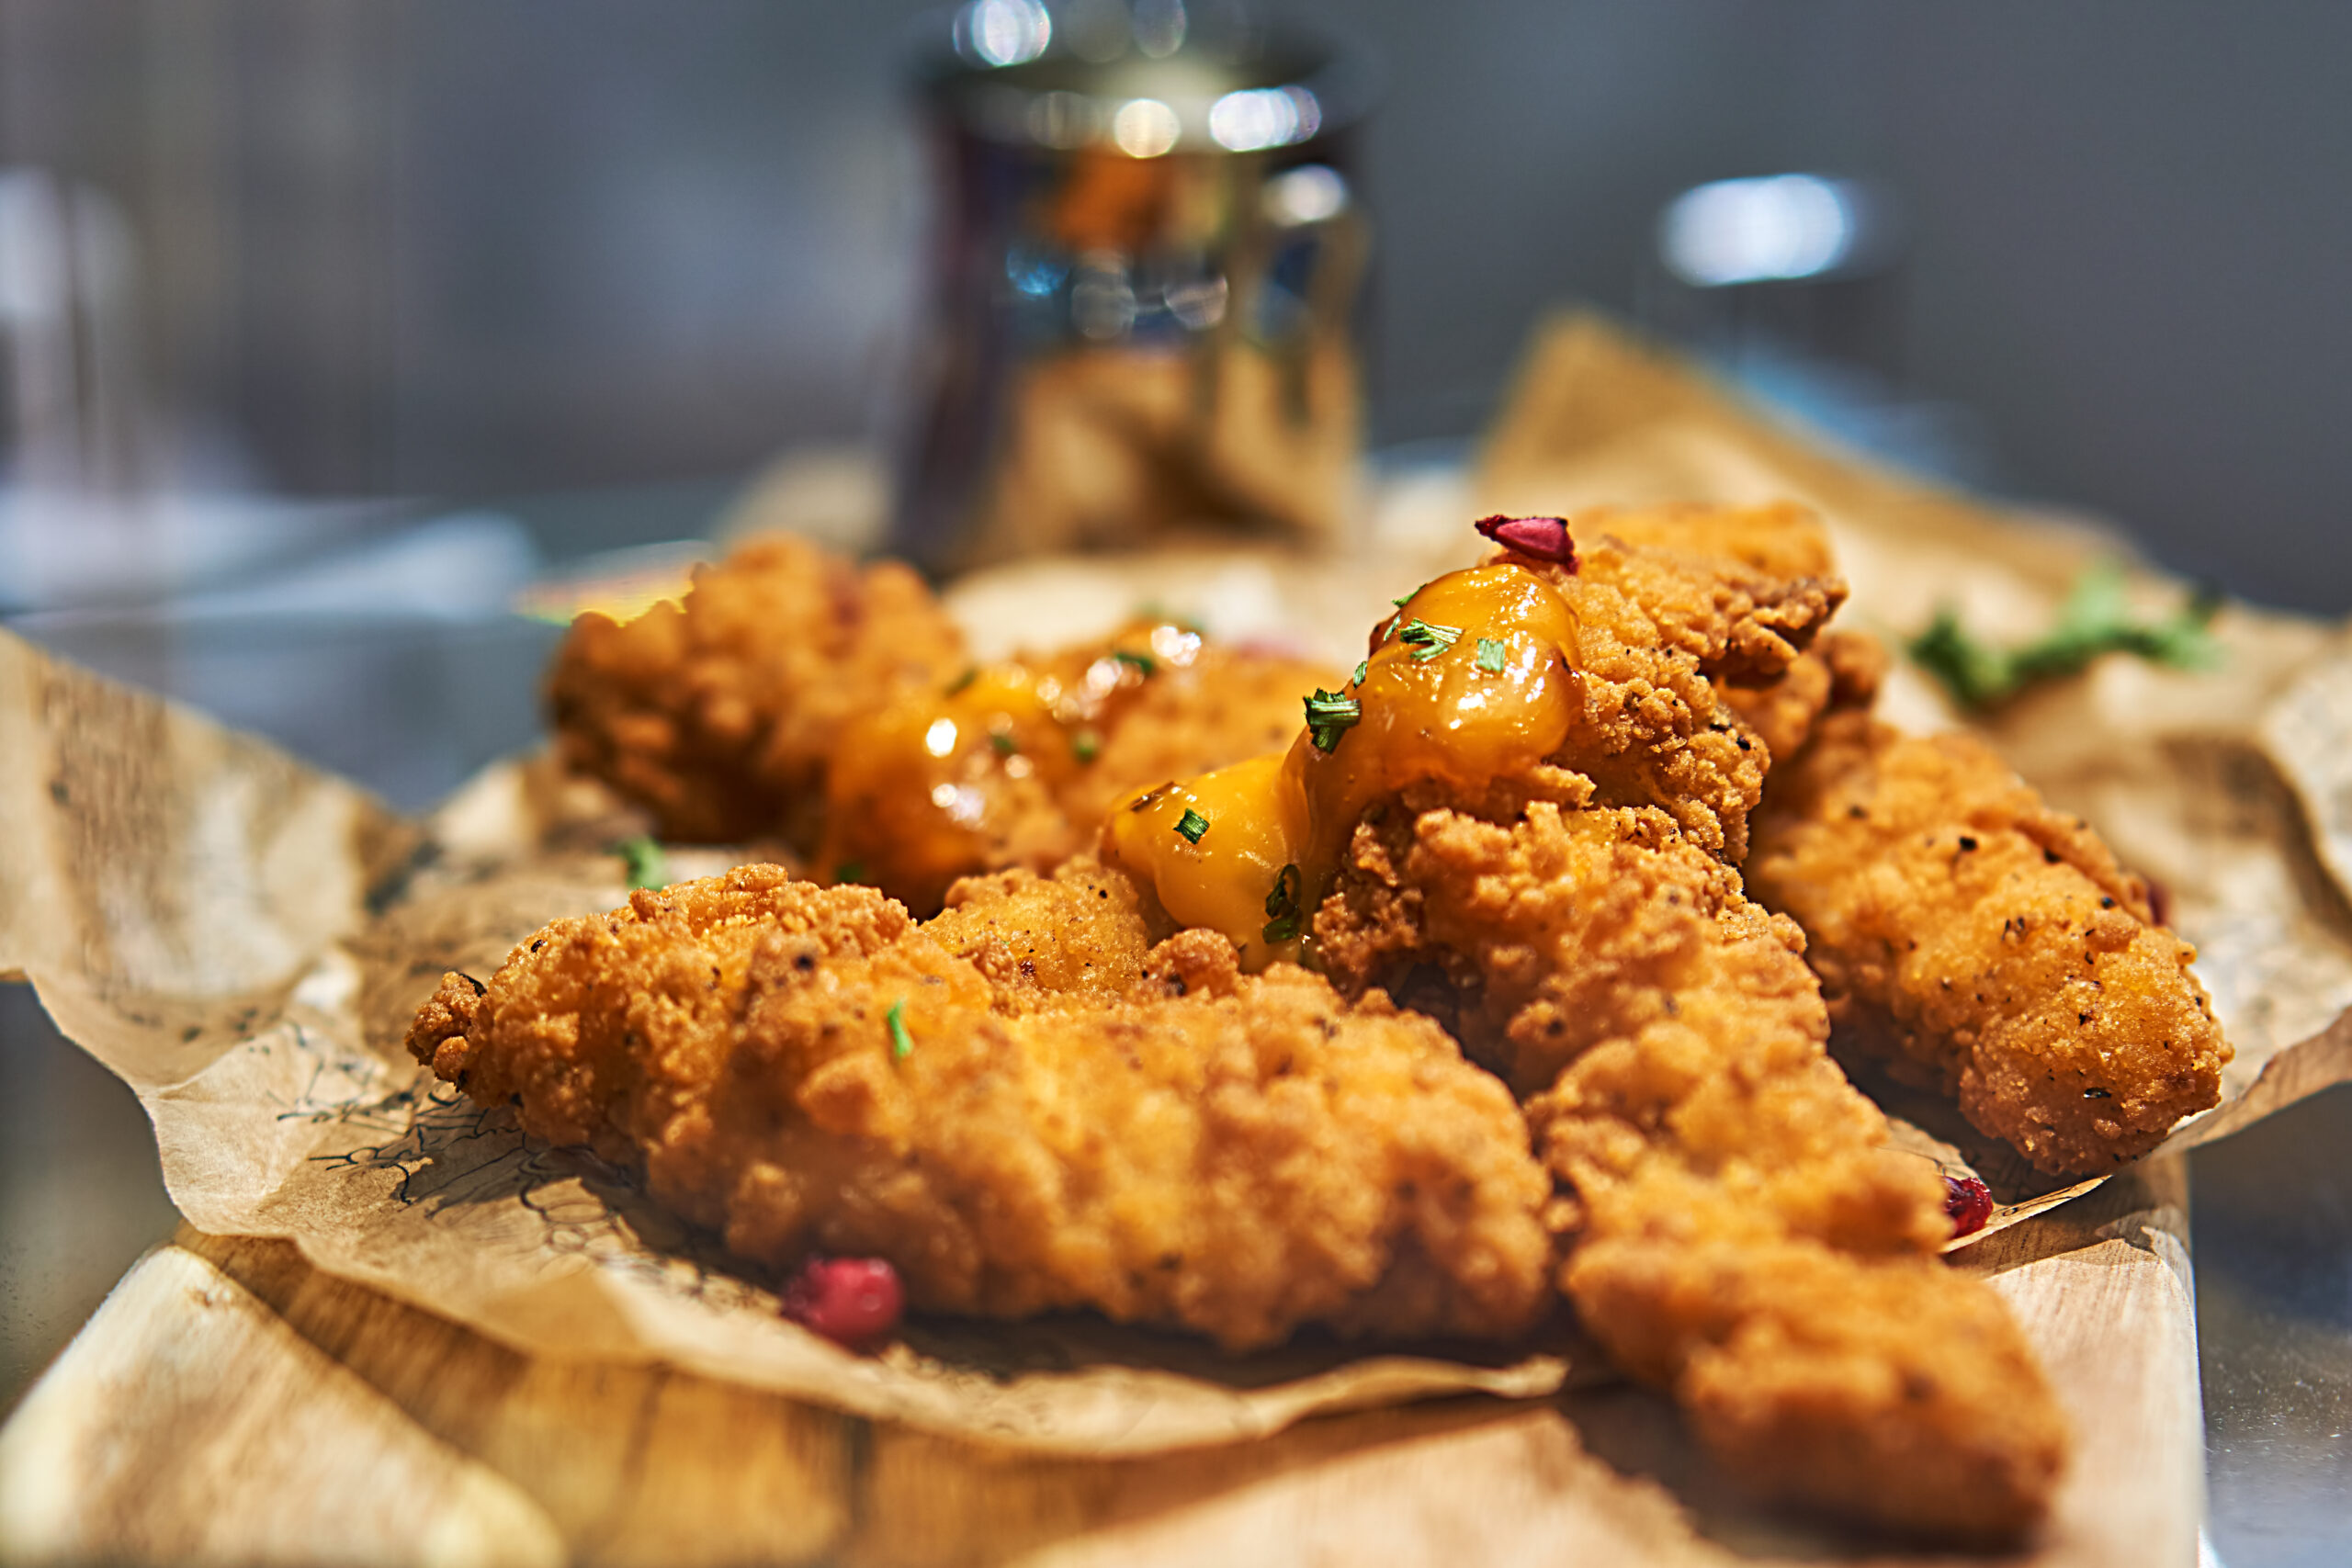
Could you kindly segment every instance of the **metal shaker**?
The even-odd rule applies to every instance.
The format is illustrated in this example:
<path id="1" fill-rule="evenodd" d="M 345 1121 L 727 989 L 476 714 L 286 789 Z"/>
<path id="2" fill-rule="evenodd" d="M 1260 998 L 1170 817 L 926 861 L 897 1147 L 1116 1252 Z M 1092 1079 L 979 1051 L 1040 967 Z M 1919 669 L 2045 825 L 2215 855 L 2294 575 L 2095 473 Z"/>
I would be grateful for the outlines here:
<path id="1" fill-rule="evenodd" d="M 937 186 L 928 324 L 917 359 L 917 423 L 899 471 L 894 547 L 942 571 L 1032 553 L 1239 537 L 1315 543 L 1334 536 L 1349 510 L 1362 437 L 1356 307 L 1371 232 L 1353 177 L 1349 131 L 1368 105 L 1363 64 L 1330 42 L 1260 28 L 1227 13 L 1191 14 L 1174 0 L 1048 8 L 1036 0 L 977 0 L 954 14 L 921 64 Z"/>

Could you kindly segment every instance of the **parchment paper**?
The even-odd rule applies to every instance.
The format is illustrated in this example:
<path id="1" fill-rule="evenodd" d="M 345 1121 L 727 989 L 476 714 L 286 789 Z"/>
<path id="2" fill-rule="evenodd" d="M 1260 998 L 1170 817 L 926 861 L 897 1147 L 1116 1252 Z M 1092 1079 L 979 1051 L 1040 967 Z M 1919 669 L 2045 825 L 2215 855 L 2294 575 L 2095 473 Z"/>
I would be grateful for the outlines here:
<path id="1" fill-rule="evenodd" d="M 289 1237 L 312 1261 L 538 1355 L 661 1360 L 847 1410 L 991 1443 L 1067 1453 L 1139 1454 L 1259 1437 L 1308 1414 L 1470 1390 L 1520 1397 L 1553 1393 L 1568 1371 L 1565 1329 L 1498 1356 L 1450 1347 L 1367 1357 L 1320 1339 L 1237 1360 L 1187 1340 L 1075 1318 L 1013 1326 L 919 1322 L 882 1358 L 852 1357 L 778 1319 L 775 1296 L 649 1205 L 627 1177 L 575 1152 L 540 1148 L 424 1075 L 397 1049 L 407 1019 L 447 966 L 485 974 L 539 923 L 621 902 L 624 869 L 607 846 L 639 826 L 601 796 L 525 761 L 495 767 L 424 823 L 401 822 L 360 792 L 186 712 L 63 667 L 0 633 L 0 970 L 29 977 L 62 1029 L 131 1085 L 153 1118 L 172 1196 L 206 1232 Z M 1479 552 L 1464 523 L 1486 510 L 1571 511 L 1592 501 L 1799 496 L 1827 513 L 1856 590 L 1853 616 L 1895 635 L 1913 629 L 1949 594 L 1995 635 L 2040 630 L 2077 570 L 2113 542 L 2004 518 L 1824 453 L 1754 419 L 1687 373 L 1581 320 L 1548 333 L 1472 488 L 1422 485 L 1389 498 L 1364 548 L 1344 561 L 1225 552 L 1136 560 L 1040 562 L 968 581 L 950 600 L 987 640 L 1073 638 L 1145 602 L 1344 660 L 1396 590 Z M 2162 881 L 2239 1053 L 2222 1109 L 2175 1135 L 2176 1146 L 2219 1134 L 2352 1073 L 2352 922 L 2336 868 L 2352 863 L 2352 795 L 2328 771 L 2352 727 L 2352 660 L 2324 625 L 2233 608 L 2217 625 L 2230 661 L 2219 674 L 2161 672 L 2119 659 L 2018 705 L 1990 728 L 2030 779 L 2096 822 L 2131 863 Z M 1997 1154 L 1922 1111 L 1905 1134 L 1920 1154 L 1999 1174 Z M 1899 678 L 1888 705 L 1914 726 L 1957 722 L 1925 683 Z M 2072 1193 L 2008 1179 L 2007 1224 Z M 676 876 L 720 869 L 735 854 L 673 855 Z M 2160 606 L 2174 588 L 2143 571 L 2136 585 Z"/>

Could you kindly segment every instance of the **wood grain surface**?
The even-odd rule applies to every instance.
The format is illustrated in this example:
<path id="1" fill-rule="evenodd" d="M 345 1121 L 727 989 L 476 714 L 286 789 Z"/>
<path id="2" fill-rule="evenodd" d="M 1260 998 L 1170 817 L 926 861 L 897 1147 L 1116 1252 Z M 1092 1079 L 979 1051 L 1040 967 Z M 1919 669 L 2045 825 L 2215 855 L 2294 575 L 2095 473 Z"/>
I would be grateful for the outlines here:
<path id="1" fill-rule="evenodd" d="M 0 1433 L 0 1557 L 11 1562 L 698 1564 L 1122 1565 L 1578 1562 L 1704 1565 L 1944 1561 L 1757 1507 L 1712 1472 L 1662 1398 L 1622 1383 L 1588 1384 L 1540 1404 L 1475 1398 L 1309 1421 L 1269 1439 L 1143 1459 L 1098 1461 L 1016 1455 L 836 1414 L 659 1366 L 532 1359 L 431 1314 L 311 1269 L 288 1243 L 184 1233 L 133 1270 Z M 2050 1566 L 2194 1563 L 2203 1491 L 2184 1175 L 2163 1160 L 1954 1257 L 2002 1290 L 2044 1358 L 2076 1427 L 2076 1459 L 2046 1537 L 2016 1557 L 1962 1561 Z"/>

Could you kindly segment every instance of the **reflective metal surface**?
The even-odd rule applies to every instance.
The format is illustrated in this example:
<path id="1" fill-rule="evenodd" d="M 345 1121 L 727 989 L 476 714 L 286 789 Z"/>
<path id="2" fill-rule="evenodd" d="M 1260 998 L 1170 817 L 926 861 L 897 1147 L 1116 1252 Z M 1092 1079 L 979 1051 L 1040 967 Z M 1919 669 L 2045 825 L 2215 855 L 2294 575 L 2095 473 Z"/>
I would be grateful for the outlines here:
<path id="1" fill-rule="evenodd" d="M 1329 537 L 1347 508 L 1362 429 L 1354 306 L 1370 244 L 1351 130 L 1368 99 L 1365 70 L 1330 41 L 1260 29 L 1224 7 L 1142 3 L 1130 11 L 1015 0 L 975 0 L 935 27 L 920 61 L 935 179 L 925 327 L 915 367 L 917 416 L 902 477 L 894 543 L 899 553 L 942 570 L 1027 553 L 1126 544 L 1182 530 Z"/>

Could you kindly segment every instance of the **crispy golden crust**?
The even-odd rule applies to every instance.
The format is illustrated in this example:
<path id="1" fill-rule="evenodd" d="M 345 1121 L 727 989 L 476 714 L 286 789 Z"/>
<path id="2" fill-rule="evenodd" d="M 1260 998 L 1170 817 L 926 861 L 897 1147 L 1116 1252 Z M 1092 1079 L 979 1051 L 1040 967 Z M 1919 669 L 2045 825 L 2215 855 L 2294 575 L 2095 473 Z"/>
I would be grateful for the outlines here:
<path id="1" fill-rule="evenodd" d="M 814 843 L 827 758 L 846 719 L 876 705 L 895 687 L 949 680 L 964 661 L 961 636 L 920 578 L 903 565 L 885 561 L 863 570 L 808 543 L 780 535 L 744 546 L 720 566 L 700 568 L 682 606 L 662 604 L 624 625 L 592 611 L 577 619 L 549 671 L 547 690 L 559 750 L 567 766 L 602 780 L 652 812 L 663 837 L 692 841 L 740 841 L 781 829 L 803 852 Z"/>
<path id="2" fill-rule="evenodd" d="M 1374 1335 L 1507 1335 L 1525 1327 L 1545 1302 L 1548 1240 L 1536 1214 L 1546 1188 L 1508 1092 L 1466 1063 L 1437 1027 L 1372 997 L 1343 1003 L 1321 979 L 1289 966 L 1245 979 L 1223 938 L 1190 931 L 1143 953 L 1131 890 L 1084 865 L 1055 882 L 1003 878 L 928 928 L 869 888 L 817 888 L 763 866 L 639 895 L 614 915 L 556 922 L 519 947 L 486 987 L 449 976 L 411 1031 L 410 1050 L 483 1104 L 513 1103 L 526 1132 L 641 1167 L 654 1195 L 759 1264 L 783 1265 L 808 1249 L 889 1258 L 922 1308 L 1004 1315 L 1091 1305 L 1115 1318 L 1184 1325 L 1237 1348 L 1273 1342 L 1309 1320 Z"/>
<path id="3" fill-rule="evenodd" d="M 1578 540 L 1606 533 L 1633 547 L 1711 560 L 1733 562 L 1764 577 L 1793 581 L 1836 578 L 1837 569 L 1827 533 L 1812 511 L 1790 501 L 1749 506 L 1723 506 L 1702 503 L 1679 503 L 1637 508 L 1601 507 L 1579 512 L 1573 529 Z"/>
<path id="4" fill-rule="evenodd" d="M 1563 1186 L 1554 1218 L 1574 1243 L 1560 1279 L 1589 1328 L 1629 1371 L 1668 1386 L 1692 1412 L 1701 1435 L 1735 1472 L 1772 1491 L 1902 1528 L 1967 1539 L 2011 1540 L 2041 1516 L 2064 1455 L 2064 1433 L 2053 1402 L 2018 1331 L 1987 1289 L 1928 1256 L 1949 1233 L 1940 1179 L 1928 1164 L 1886 1151 L 1884 1120 L 1825 1055 L 1827 1019 L 1792 924 L 1746 901 L 1734 875 L 1652 810 L 1561 809 L 1540 802 L 1507 827 L 1438 809 L 1360 829 L 1350 871 L 1314 924 L 1326 964 L 1343 989 L 1420 972 L 1424 987 L 1443 976 L 1458 1028 L 1521 1088 L 1540 1152 Z"/>
<path id="5" fill-rule="evenodd" d="M 1576 666 L 1584 688 L 1584 716 L 1553 762 L 1591 779 L 1602 805 L 1654 807 L 1668 812 L 1689 840 L 1734 864 L 1745 857 L 1747 818 L 1759 797 L 1769 757 L 1724 691 L 1735 682 L 1761 692 L 1778 686 L 1799 666 L 1816 634 L 1846 596 L 1843 581 L 1825 574 L 1776 576 L 1731 553 L 1709 553 L 1705 513 L 1672 520 L 1674 526 L 1605 514 L 1572 525 L 1578 558 L 1574 571 L 1501 551 L 1495 556 L 1538 570 L 1557 588 L 1579 621 Z M 1785 522 L 1777 512 L 1762 523 L 1737 513 L 1720 533 L 1769 541 Z M 1796 545 L 1768 550 L 1759 543 L 1749 552 L 1777 564 L 1813 565 L 1814 551 Z M 1683 541 L 1675 546 L 1628 540 L 1619 529 L 1643 539 L 1660 536 Z"/>
<path id="6" fill-rule="evenodd" d="M 2154 922 L 2144 887 L 2083 822 L 2054 813 L 1980 740 L 1958 735 L 1910 739 L 1858 713 L 1825 719 L 1809 749 L 1773 779 L 1749 872 L 1758 897 L 1802 922 L 1831 1005 L 1858 1043 L 1892 1054 L 1951 1094 L 1978 1129 L 2007 1140 L 2046 1173 L 2099 1172 L 2149 1150 L 2179 1118 L 2215 1104 L 2230 1051 L 2189 965 L 2195 950 Z"/>

